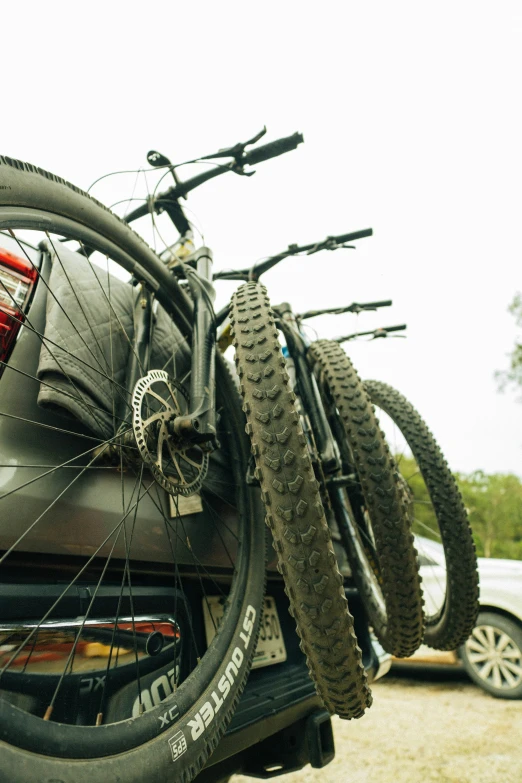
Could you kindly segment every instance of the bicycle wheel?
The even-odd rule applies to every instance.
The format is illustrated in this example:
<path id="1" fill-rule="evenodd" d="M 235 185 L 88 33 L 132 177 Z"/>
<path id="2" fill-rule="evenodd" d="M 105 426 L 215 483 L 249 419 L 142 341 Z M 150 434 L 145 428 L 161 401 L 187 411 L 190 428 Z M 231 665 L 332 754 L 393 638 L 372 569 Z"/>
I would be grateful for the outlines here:
<path id="1" fill-rule="evenodd" d="M 425 601 L 425 643 L 437 649 L 454 650 L 468 638 L 475 624 L 478 611 L 478 575 L 475 548 L 467 515 L 455 480 L 434 437 L 416 410 L 403 395 L 388 385 L 377 381 L 365 381 L 365 387 L 377 411 L 380 423 L 394 452 L 412 516 L 412 527 L 420 559 Z"/>
<path id="2" fill-rule="evenodd" d="M 246 430 L 250 436 L 256 468 L 255 476 L 259 480 L 266 509 L 266 521 L 272 533 L 293 616 L 312 678 L 327 709 L 343 718 L 359 717 L 371 703 L 371 696 L 342 585 L 343 580 L 338 570 L 307 445 L 294 404 L 295 396 L 289 387 L 289 380 L 266 290 L 262 285 L 252 282 L 240 287 L 232 297 L 231 318 L 236 353 L 235 357 L 247 421 Z"/>
<path id="3" fill-rule="evenodd" d="M 350 361 L 338 343 L 321 339 L 310 346 L 309 355 L 318 383 L 332 431 L 340 452 L 344 475 L 352 477 L 346 487 L 339 491 L 333 484 L 330 491 L 337 523 L 355 580 L 376 636 L 387 651 L 399 657 L 410 656 L 421 644 L 423 627 L 422 602 L 417 560 L 408 518 L 397 484 L 396 470 L 365 390 Z"/>
<path id="4" fill-rule="evenodd" d="M 85 194 L 57 177 L 23 163 L 0 157 L 0 372 L 0 713 L 0 748 L 3 776 L 16 783 L 29 780 L 57 780 L 67 783 L 192 780 L 222 736 L 244 685 L 256 645 L 264 584 L 264 528 L 253 491 L 244 485 L 248 448 L 237 390 L 221 358 L 217 362 L 216 387 L 221 449 L 208 459 L 198 447 L 188 448 L 170 438 L 161 423 L 169 411 L 186 412 L 190 364 L 191 305 L 152 251 L 118 218 Z M 134 357 L 134 311 L 146 306 L 148 291 L 158 302 L 148 376 L 139 384 L 139 408 L 125 386 L 126 366 Z M 141 424 L 141 440 L 133 435 L 132 414 Z M 182 494 L 172 495 L 163 488 L 173 483 Z"/>

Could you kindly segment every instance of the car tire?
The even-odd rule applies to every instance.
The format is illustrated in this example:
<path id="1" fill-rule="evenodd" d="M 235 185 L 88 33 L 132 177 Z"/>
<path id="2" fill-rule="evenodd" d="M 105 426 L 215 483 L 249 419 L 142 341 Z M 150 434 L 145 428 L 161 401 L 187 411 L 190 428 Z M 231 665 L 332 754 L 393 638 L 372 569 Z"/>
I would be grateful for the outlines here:
<path id="1" fill-rule="evenodd" d="M 522 699 L 522 626 L 513 619 L 493 612 L 481 612 L 478 617 L 477 622 L 470 637 L 459 649 L 459 654 L 466 670 L 472 680 L 487 692 L 496 697 L 508 699 Z"/>

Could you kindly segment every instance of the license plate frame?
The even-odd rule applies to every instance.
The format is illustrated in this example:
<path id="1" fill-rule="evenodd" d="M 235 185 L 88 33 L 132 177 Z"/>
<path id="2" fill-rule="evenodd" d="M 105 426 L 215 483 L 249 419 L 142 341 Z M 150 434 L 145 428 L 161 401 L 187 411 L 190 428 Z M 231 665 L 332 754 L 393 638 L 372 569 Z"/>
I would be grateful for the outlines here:
<path id="1" fill-rule="evenodd" d="M 287 653 L 276 604 L 274 598 L 270 596 L 265 596 L 259 637 L 252 665 L 252 669 L 262 668 L 286 661 Z M 224 611 L 224 599 L 219 596 L 207 596 L 202 600 L 207 645 L 211 642 L 221 621 Z"/>

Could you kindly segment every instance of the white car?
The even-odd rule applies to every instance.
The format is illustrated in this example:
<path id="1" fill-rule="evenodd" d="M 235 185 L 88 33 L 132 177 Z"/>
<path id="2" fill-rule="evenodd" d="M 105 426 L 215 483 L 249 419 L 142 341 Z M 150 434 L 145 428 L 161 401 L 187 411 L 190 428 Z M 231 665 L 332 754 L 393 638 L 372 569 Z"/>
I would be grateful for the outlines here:
<path id="1" fill-rule="evenodd" d="M 481 687 L 492 695 L 503 698 L 522 699 L 522 561 L 491 558 L 477 558 L 480 582 L 480 608 L 476 625 L 469 639 L 454 653 L 440 653 L 424 646 L 409 660 L 420 663 L 458 663 L 459 659 L 470 677 Z M 428 612 L 440 604 L 441 591 L 446 583 L 443 552 L 441 544 L 416 535 L 416 545 L 418 549 L 426 603 Z"/>

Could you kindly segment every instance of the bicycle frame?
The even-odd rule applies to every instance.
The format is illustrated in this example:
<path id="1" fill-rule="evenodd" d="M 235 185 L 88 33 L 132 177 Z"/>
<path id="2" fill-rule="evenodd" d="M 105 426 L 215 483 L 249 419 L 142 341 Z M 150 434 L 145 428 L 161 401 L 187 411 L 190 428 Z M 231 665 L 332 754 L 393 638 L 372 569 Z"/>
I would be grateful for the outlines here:
<path id="1" fill-rule="evenodd" d="M 284 335 L 291 358 L 294 362 L 299 393 L 309 418 L 323 470 L 327 474 L 334 473 L 341 469 L 340 463 L 335 449 L 333 436 L 324 410 L 315 378 L 310 372 L 307 356 L 309 342 L 299 325 L 289 303 L 284 303 L 273 308 L 277 315 L 276 325 Z"/>

